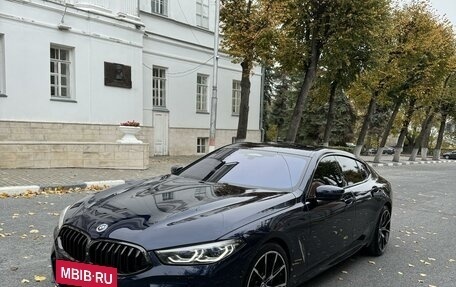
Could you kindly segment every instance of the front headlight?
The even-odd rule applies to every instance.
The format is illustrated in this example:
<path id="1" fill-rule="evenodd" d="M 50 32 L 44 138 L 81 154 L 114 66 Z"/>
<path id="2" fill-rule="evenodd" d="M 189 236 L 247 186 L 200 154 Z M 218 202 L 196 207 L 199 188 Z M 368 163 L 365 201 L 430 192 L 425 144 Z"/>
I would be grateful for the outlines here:
<path id="1" fill-rule="evenodd" d="M 232 254 L 243 246 L 243 241 L 234 239 L 229 240 L 211 243 L 179 248 L 162 250 L 156 251 L 156 253 L 162 263 L 173 265 L 186 265 L 207 264 L 216 263 Z"/>
<path id="2" fill-rule="evenodd" d="M 65 208 L 64 208 L 60 214 L 60 215 L 58 223 L 58 229 L 60 229 L 62 227 L 64 219 L 65 219 L 65 216 L 67 212 L 71 205 L 70 205 Z"/>

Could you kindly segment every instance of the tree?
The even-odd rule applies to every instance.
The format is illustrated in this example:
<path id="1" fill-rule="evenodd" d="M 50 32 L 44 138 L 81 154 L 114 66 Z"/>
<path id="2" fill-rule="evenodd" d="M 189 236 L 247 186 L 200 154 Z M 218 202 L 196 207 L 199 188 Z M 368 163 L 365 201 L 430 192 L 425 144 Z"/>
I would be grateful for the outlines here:
<path id="1" fill-rule="evenodd" d="M 374 34 L 382 25 L 388 10 L 389 0 L 323 0 L 319 1 L 307 0 L 290 0 L 288 7 L 288 15 L 282 27 L 284 34 L 281 44 L 279 60 L 283 66 L 293 72 L 302 71 L 303 77 L 287 134 L 286 141 L 295 142 L 304 109 L 307 102 L 309 93 L 314 84 L 321 59 L 332 50 L 344 43 L 350 43 L 350 39 L 361 39 L 370 33 Z"/>
<path id="2" fill-rule="evenodd" d="M 442 149 L 444 135 L 448 117 L 452 114 L 456 113 L 456 73 L 453 69 L 448 75 L 445 80 L 443 86 L 443 92 L 442 101 L 440 105 L 440 112 L 439 110 L 441 116 L 440 121 L 439 131 L 435 148 L 434 150 L 433 159 L 436 160 L 440 159 L 441 147 Z M 453 65 L 454 63 L 454 57 L 453 59 Z"/>
<path id="3" fill-rule="evenodd" d="M 237 141 L 244 141 L 247 135 L 249 107 L 250 87 L 251 87 L 250 74 L 255 63 L 259 63 L 266 64 L 272 60 L 271 53 L 274 48 L 274 41 L 277 39 L 276 34 L 280 18 L 282 14 L 281 10 L 282 2 L 278 0 L 221 0 L 221 9 L 220 13 L 221 27 L 223 35 L 222 46 L 227 53 L 233 57 L 235 62 L 240 63 L 242 68 L 241 87 L 241 98 L 239 112 L 239 119 L 236 137 Z"/>
<path id="4" fill-rule="evenodd" d="M 380 162 L 383 150 L 390 132 L 400 108 L 407 96 L 411 96 L 423 94 L 419 91 L 425 91 L 425 97 L 421 99 L 426 105 L 431 102 L 439 96 L 439 89 L 434 87 L 439 86 L 452 54 L 453 38 L 451 27 L 447 21 L 439 19 L 431 10 L 430 5 L 426 2 L 415 2 L 396 12 L 395 23 L 397 23 L 396 32 L 397 51 L 401 53 L 398 59 L 398 68 L 406 77 L 396 85 L 388 92 L 388 96 L 394 104 L 393 111 L 383 134 L 379 149 L 373 162 Z M 413 115 L 413 110 L 409 110 L 408 116 Z M 404 121 L 410 122 L 410 118 Z M 397 146 L 399 150 L 403 146 Z M 400 156 L 396 156 L 397 161 Z M 423 136 L 422 141 L 426 138 Z"/>

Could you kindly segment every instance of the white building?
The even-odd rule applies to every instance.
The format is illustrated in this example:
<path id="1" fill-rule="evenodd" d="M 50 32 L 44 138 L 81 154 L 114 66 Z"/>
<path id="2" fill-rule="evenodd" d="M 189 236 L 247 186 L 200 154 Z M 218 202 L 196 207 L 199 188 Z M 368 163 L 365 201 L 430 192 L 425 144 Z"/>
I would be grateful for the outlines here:
<path id="1" fill-rule="evenodd" d="M 118 123 L 136 119 L 143 127 L 139 138 L 150 145 L 150 155 L 175 155 L 205 153 L 207 149 L 209 132 L 214 33 L 214 0 L 21 0 L 0 0 L 0 142 L 113 142 L 120 137 L 117 130 Z M 228 56 L 221 54 L 219 64 L 217 131 L 217 147 L 231 142 L 236 133 L 240 95 L 240 65 L 232 63 Z M 261 70 L 258 66 L 252 74 L 248 140 L 260 141 Z"/>

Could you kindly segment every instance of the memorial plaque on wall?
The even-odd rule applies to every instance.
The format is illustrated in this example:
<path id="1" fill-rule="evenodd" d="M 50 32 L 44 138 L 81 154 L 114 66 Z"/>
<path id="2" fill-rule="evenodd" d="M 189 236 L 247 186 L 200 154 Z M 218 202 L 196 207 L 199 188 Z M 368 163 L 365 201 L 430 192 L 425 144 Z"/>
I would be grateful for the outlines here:
<path id="1" fill-rule="evenodd" d="M 124 65 L 116 63 L 112 63 L 104 62 L 104 68 L 105 86 L 110 86 L 114 87 L 127 88 L 132 89 L 131 72 L 131 66 Z"/>

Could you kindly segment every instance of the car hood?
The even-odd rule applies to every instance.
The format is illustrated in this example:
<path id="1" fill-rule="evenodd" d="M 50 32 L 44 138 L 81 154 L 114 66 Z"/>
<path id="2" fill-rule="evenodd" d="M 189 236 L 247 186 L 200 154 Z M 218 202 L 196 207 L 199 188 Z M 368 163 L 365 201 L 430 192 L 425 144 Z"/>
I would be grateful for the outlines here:
<path id="1" fill-rule="evenodd" d="M 297 200 L 292 193 L 246 188 L 223 184 L 215 184 L 197 181 L 172 175 L 166 176 L 127 184 L 109 189 L 82 200 L 71 206 L 65 217 L 64 224 L 78 228 L 89 234 L 92 239 L 106 238 L 139 244 L 148 250 L 151 250 L 216 240 L 226 234 L 259 218 L 267 216 L 291 205 Z M 102 224 L 108 224 L 107 229 L 100 232 L 96 228 Z"/>

